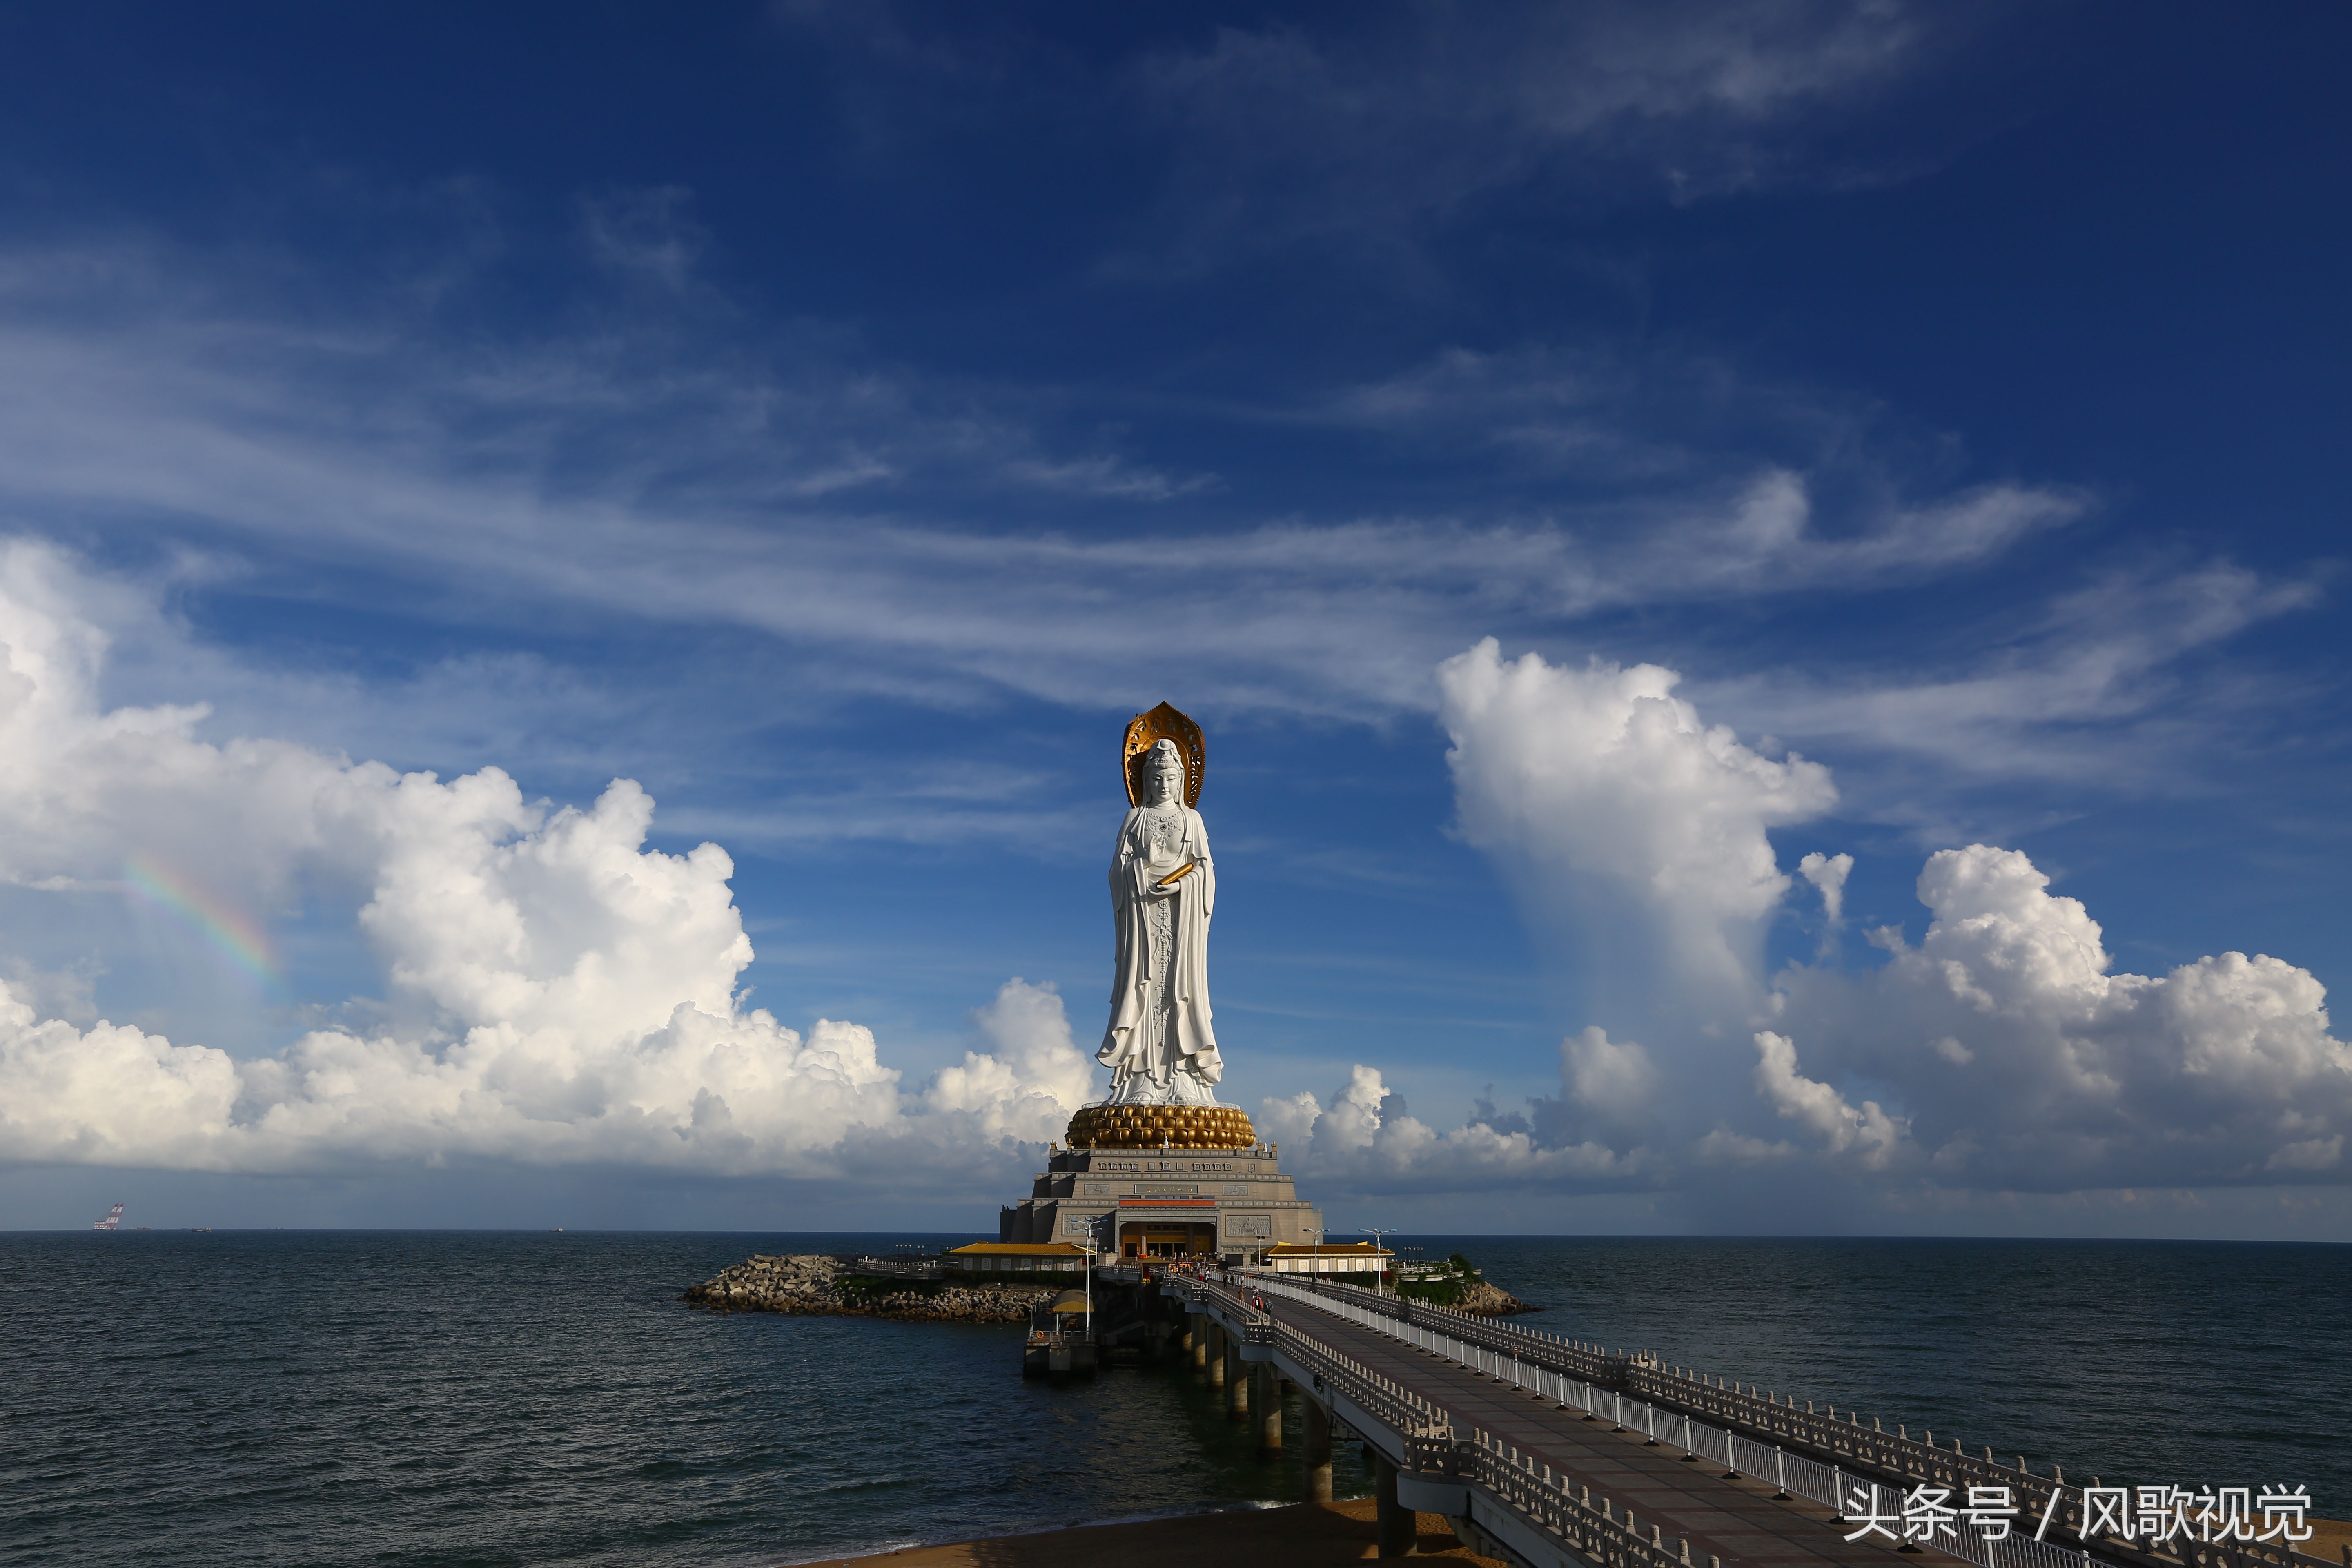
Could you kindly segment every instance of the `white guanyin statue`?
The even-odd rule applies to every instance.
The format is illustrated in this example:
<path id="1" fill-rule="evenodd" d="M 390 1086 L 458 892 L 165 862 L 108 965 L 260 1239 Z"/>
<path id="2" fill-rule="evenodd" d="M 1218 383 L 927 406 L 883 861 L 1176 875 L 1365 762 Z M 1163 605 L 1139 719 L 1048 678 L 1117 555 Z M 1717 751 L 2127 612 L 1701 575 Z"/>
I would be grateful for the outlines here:
<path id="1" fill-rule="evenodd" d="M 1214 868 L 1202 819 L 1187 799 L 1197 799 L 1201 765 L 1200 731 L 1190 721 L 1165 703 L 1129 726 L 1129 810 L 1121 826 L 1108 875 L 1118 945 L 1110 1017 L 1097 1058 L 1112 1069 L 1110 1104 L 1198 1106 L 1216 1105 L 1213 1086 L 1223 1078 L 1206 975 L 1206 946 L 1215 895 Z"/>

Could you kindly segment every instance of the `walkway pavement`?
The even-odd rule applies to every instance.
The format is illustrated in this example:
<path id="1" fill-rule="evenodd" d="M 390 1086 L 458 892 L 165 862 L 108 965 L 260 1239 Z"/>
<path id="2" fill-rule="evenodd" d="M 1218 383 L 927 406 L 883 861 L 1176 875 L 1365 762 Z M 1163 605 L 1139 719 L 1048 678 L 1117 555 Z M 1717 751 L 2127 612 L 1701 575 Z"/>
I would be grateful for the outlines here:
<path id="1" fill-rule="evenodd" d="M 1829 1509 L 1805 1500 L 1774 1501 L 1771 1483 L 1727 1479 L 1707 1461 L 1685 1461 L 1664 1436 L 1651 1447 L 1638 1430 L 1612 1434 L 1609 1421 L 1594 1418 L 1299 1302 L 1268 1297 L 1267 1309 L 1276 1319 L 1329 1345 L 1444 1410 L 1458 1430 L 1478 1427 L 1632 1510 L 1642 1526 L 1658 1525 L 1670 1547 L 1678 1536 L 1689 1539 L 1694 1562 L 1704 1565 L 1709 1553 L 1743 1568 L 1899 1568 L 1889 1560 L 1898 1553 L 1919 1568 L 1965 1568 L 1962 1560 L 1937 1551 L 1897 1550 L 1881 1536 L 1850 1543 Z"/>

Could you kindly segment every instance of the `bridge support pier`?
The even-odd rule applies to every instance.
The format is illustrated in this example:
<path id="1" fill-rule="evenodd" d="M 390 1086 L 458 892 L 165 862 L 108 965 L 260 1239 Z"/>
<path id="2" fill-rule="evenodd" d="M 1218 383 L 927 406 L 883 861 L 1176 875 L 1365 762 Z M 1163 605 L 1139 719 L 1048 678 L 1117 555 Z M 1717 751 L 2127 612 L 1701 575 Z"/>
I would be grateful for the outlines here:
<path id="1" fill-rule="evenodd" d="M 1403 1507 L 1399 1500 L 1398 1473 L 1394 1465 L 1376 1449 L 1371 1449 L 1376 1480 L 1377 1554 L 1383 1559 L 1412 1555 L 1417 1539 L 1417 1521 L 1413 1511 Z"/>
<path id="2" fill-rule="evenodd" d="M 1183 1347 L 1188 1353 L 1191 1363 L 1197 1371 L 1206 1367 L 1208 1344 L 1207 1336 L 1208 1325 L 1206 1314 L 1189 1310 L 1185 1318 L 1187 1326 Z"/>
<path id="3" fill-rule="evenodd" d="M 1225 1384 L 1228 1418 L 1236 1421 L 1246 1421 L 1250 1411 L 1250 1366 L 1241 1359 L 1238 1345 L 1229 1333 L 1227 1339 L 1227 1364 L 1225 1368 Z"/>
<path id="4" fill-rule="evenodd" d="M 1305 1483 L 1306 1500 L 1310 1502 L 1327 1502 L 1333 1500 L 1333 1482 L 1330 1420 L 1326 1409 L 1302 1390 L 1305 1421 Z"/>
<path id="5" fill-rule="evenodd" d="M 1259 1450 L 1262 1457 L 1279 1456 L 1284 1447 L 1284 1380 L 1272 1363 L 1266 1363 L 1256 1365 L 1256 1387 L 1254 1392 L 1259 1420 Z"/>
<path id="6" fill-rule="evenodd" d="M 1201 1360 L 1196 1363 L 1205 1367 L 1210 1386 L 1221 1391 L 1225 1385 L 1229 1350 L 1226 1334 L 1222 1325 L 1212 1321 L 1208 1327 L 1206 1340 L 1201 1352 Z"/>

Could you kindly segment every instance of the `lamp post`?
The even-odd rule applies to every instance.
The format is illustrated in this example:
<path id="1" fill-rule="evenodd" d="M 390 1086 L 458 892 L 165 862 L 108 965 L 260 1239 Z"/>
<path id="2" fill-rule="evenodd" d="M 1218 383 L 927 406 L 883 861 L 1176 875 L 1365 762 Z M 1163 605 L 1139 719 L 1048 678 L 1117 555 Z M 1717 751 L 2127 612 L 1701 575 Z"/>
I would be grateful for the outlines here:
<path id="1" fill-rule="evenodd" d="M 1381 1240 L 1386 1234 L 1396 1234 L 1401 1232 L 1401 1227 L 1359 1227 L 1360 1232 L 1374 1235 L 1376 1253 L 1375 1259 L 1377 1280 L 1384 1271 L 1379 1268 L 1377 1256 L 1381 1248 Z"/>
<path id="2" fill-rule="evenodd" d="M 1097 1228 L 1113 1216 L 1107 1215 L 1094 1217 L 1088 1224 L 1084 1233 L 1085 1240 L 1081 1243 L 1086 1260 L 1086 1271 L 1087 1331 L 1091 1343 L 1092 1320 L 1092 1278 L 1098 1240 Z"/>

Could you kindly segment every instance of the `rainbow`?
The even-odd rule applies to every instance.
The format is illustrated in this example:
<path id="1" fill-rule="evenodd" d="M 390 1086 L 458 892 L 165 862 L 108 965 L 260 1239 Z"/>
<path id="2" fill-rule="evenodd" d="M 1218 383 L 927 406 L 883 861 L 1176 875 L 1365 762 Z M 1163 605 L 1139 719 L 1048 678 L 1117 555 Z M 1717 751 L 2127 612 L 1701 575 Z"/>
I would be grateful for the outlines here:
<path id="1" fill-rule="evenodd" d="M 282 964 L 268 932 L 253 919 L 148 857 L 136 857 L 125 867 L 125 877 L 134 896 L 142 903 L 177 918 L 232 962 L 265 985 L 276 989 L 283 986 Z"/>

